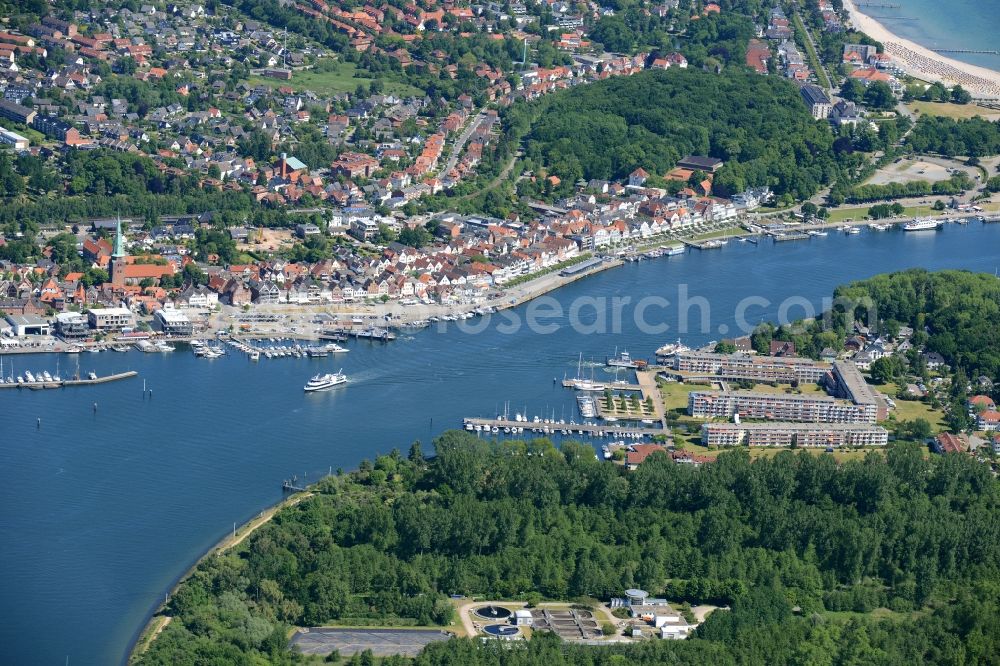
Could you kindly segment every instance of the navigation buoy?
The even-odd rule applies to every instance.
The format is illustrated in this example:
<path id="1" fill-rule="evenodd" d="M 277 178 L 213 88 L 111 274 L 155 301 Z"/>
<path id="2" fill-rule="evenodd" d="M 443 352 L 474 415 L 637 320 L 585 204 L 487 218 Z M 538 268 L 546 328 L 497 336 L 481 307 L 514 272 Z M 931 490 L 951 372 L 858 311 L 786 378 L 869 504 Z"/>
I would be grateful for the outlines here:
<path id="1" fill-rule="evenodd" d="M 97 402 L 94 402 L 93 405 L 93 409 L 94 413 L 96 413 L 98 408 L 98 406 Z"/>
<path id="2" fill-rule="evenodd" d="M 37 428 L 41 429 L 40 428 L 41 424 L 41 419 L 39 416 L 37 419 Z"/>

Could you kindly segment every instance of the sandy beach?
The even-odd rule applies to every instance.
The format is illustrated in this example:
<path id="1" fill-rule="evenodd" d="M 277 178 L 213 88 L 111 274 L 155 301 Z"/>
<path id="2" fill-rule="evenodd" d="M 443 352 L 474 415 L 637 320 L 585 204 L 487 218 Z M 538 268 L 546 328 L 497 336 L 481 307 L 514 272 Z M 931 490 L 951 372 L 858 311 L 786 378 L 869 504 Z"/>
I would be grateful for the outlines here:
<path id="1" fill-rule="evenodd" d="M 1000 72 L 950 58 L 894 34 L 876 20 L 860 12 L 853 0 L 844 0 L 844 5 L 850 15 L 850 22 L 854 27 L 885 45 L 885 49 L 897 66 L 911 76 L 930 82 L 940 81 L 946 85 L 960 84 L 976 98 L 1000 99 Z"/>

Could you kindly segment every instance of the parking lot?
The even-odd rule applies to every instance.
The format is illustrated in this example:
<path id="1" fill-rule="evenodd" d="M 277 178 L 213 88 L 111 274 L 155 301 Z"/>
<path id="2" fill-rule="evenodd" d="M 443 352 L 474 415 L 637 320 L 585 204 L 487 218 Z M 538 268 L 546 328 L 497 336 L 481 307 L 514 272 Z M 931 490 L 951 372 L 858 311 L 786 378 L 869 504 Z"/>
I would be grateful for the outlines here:
<path id="1" fill-rule="evenodd" d="M 444 631 L 430 630 L 377 629 L 328 628 L 311 628 L 297 631 L 291 640 L 291 646 L 305 654 L 318 655 L 330 654 L 335 648 L 343 656 L 351 656 L 369 650 L 377 657 L 385 657 L 395 655 L 414 657 L 429 643 L 450 639 L 452 635 Z"/>

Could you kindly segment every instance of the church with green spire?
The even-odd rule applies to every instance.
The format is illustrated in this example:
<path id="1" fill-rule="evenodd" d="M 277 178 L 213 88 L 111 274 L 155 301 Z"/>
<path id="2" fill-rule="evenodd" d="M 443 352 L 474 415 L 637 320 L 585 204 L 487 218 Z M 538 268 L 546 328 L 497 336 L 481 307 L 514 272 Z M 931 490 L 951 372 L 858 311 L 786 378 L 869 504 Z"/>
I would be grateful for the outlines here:
<path id="1" fill-rule="evenodd" d="M 120 287 L 125 287 L 125 269 L 127 264 L 126 253 L 124 247 L 124 236 L 122 230 L 121 219 L 119 218 L 117 222 L 115 242 L 113 251 L 110 262 L 110 281 L 113 286 Z"/>

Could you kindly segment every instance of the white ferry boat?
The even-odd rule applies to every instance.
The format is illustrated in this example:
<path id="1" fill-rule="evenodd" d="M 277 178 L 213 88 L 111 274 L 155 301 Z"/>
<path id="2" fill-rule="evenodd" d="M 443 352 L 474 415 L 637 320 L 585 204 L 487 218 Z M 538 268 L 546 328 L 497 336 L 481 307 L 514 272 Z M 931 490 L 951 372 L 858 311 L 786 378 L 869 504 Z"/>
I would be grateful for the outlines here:
<path id="1" fill-rule="evenodd" d="M 922 220 L 915 220 L 903 225 L 903 231 L 934 231 L 938 229 L 940 224 L 938 221 L 930 219 L 926 219 Z"/>
<path id="2" fill-rule="evenodd" d="M 336 373 L 318 374 L 311 378 L 304 388 L 304 392 L 316 392 L 329 390 L 339 385 L 347 383 L 347 377 L 340 371 Z"/>
<path id="3" fill-rule="evenodd" d="M 690 348 L 685 345 L 679 340 L 675 343 L 670 343 L 658 348 L 655 352 L 656 357 L 667 358 L 672 357 L 679 353 L 690 351 Z"/>

